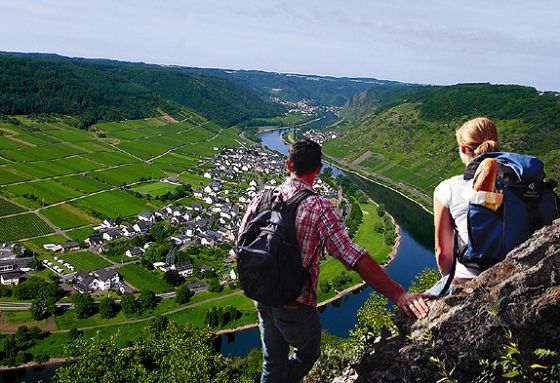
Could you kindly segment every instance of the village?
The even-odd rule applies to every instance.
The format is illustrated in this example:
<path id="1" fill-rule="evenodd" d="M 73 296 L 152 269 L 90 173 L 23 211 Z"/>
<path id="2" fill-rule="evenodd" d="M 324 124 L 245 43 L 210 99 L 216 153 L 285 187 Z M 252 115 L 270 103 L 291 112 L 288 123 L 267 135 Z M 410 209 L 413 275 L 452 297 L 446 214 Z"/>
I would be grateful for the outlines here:
<path id="1" fill-rule="evenodd" d="M 138 292 L 137 288 L 118 273 L 118 267 L 136 262 L 151 270 L 159 270 L 164 275 L 170 272 L 178 274 L 187 284 L 190 291 L 195 293 L 208 291 L 210 284 L 201 277 L 213 275 L 218 278 L 220 286 L 233 285 L 237 282 L 234 246 L 240 223 L 247 206 L 260 190 L 275 188 L 287 175 L 285 168 L 285 159 L 279 154 L 263 149 L 258 143 L 250 147 L 226 147 L 209 161 L 202 164 L 199 171 L 209 183 L 202 188 L 192 190 L 193 202 L 187 205 L 169 204 L 154 211 L 143 211 L 135 216 L 120 220 L 105 219 L 93 228 L 97 232 L 82 242 L 74 241 L 58 244 L 44 244 L 43 249 L 53 255 L 42 260 L 42 265 L 59 277 L 66 290 L 87 293 L 103 292 L 114 290 L 117 294 Z M 6 244 L 0 247 L 0 280 L 3 285 L 16 285 L 29 277 L 28 272 L 33 270 L 27 265 L 35 260 L 24 247 L 14 244 Z M 111 260 L 112 266 L 91 270 L 82 270 L 65 259 L 64 253 L 85 250 Z M 167 253 L 161 255 L 161 259 L 155 262 L 146 262 L 145 255 L 156 242 L 151 234 L 155 225 L 164 225 L 169 228 L 169 234 L 163 239 Z M 191 249 L 214 248 L 222 255 L 219 260 L 210 261 L 195 268 L 198 263 Z M 340 199 L 339 191 L 317 178 L 314 189 L 320 194 L 329 198 L 336 204 Z M 121 250 L 119 263 L 107 256 L 113 248 Z M 186 257 L 176 256 L 184 252 L 192 255 Z M 173 178 L 167 178 L 164 182 L 178 182 Z"/>

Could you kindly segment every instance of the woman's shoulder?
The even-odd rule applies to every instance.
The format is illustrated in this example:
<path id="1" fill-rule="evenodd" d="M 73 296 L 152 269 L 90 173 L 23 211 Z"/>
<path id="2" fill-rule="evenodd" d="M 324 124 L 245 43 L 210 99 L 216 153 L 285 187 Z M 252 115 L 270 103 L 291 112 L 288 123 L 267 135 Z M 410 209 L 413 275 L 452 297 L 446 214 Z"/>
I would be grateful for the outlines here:
<path id="1" fill-rule="evenodd" d="M 451 177 L 440 182 L 436 188 L 436 189 L 441 188 L 447 188 L 452 187 L 458 185 L 466 185 L 468 182 L 464 180 L 463 175 L 457 175 L 452 177 Z"/>
<path id="2" fill-rule="evenodd" d="M 461 193 L 468 184 L 468 181 L 464 181 L 463 175 L 458 175 L 449 178 L 443 181 L 435 188 L 434 193 L 434 198 L 437 198 L 444 206 L 448 207 L 452 199 L 452 195 L 456 195 L 456 193 Z"/>

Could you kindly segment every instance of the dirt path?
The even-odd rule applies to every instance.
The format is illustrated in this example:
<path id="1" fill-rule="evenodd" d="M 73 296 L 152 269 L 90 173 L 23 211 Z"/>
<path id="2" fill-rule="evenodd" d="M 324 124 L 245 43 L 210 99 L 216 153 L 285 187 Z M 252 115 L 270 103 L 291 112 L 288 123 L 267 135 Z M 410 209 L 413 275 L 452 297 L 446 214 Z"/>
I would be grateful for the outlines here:
<path id="1" fill-rule="evenodd" d="M 178 123 L 178 121 L 174 118 L 171 116 L 167 114 L 166 114 L 162 116 L 163 119 L 171 123 Z"/>
<path id="2" fill-rule="evenodd" d="M 351 165 L 357 166 L 358 165 L 372 156 L 373 156 L 373 154 L 372 152 L 368 150 L 363 154 L 351 163 Z"/>

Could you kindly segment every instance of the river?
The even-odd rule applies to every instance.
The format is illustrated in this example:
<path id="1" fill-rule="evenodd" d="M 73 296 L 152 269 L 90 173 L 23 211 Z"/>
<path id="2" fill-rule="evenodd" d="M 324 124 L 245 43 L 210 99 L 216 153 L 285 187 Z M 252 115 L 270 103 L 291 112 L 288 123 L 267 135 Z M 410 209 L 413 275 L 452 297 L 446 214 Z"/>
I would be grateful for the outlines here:
<path id="1" fill-rule="evenodd" d="M 335 177 L 341 174 L 347 175 L 365 192 L 374 200 L 385 205 L 386 211 L 394 217 L 400 227 L 401 241 L 396 257 L 386 268 L 389 275 L 395 280 L 407 288 L 416 275 L 426 267 L 435 268 L 435 259 L 433 253 L 433 219 L 431 215 L 415 203 L 390 189 L 337 168 L 329 164 L 323 165 L 332 169 Z M 336 336 L 346 338 L 349 332 L 357 323 L 356 311 L 361 307 L 372 291 L 368 286 L 360 291 L 349 294 L 337 302 L 327 305 L 319 314 L 323 329 Z M 246 355 L 252 348 L 260 348 L 259 330 L 255 328 L 221 336 L 221 354 L 228 356 L 237 356 Z M 289 146 L 282 141 L 282 130 L 275 130 L 260 134 L 263 144 L 269 148 L 283 154 L 287 154 Z"/>

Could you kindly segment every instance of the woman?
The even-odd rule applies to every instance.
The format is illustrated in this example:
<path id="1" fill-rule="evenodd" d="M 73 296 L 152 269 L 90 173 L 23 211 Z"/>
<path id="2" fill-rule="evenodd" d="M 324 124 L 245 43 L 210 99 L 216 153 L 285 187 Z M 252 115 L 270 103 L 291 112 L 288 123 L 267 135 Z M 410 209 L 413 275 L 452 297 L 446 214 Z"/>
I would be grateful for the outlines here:
<path id="1" fill-rule="evenodd" d="M 466 182 L 461 174 L 441 182 L 434 191 L 435 254 L 440 273 L 444 277 L 450 274 L 454 260 L 453 254 L 455 238 L 459 241 L 459 248 L 465 247 L 468 241 L 467 220 L 468 203 L 467 196 L 472 186 L 472 180 Z M 456 136 L 459 148 L 459 154 L 463 163 L 467 165 L 477 156 L 484 153 L 499 151 L 497 130 L 494 122 L 484 117 L 480 117 L 471 120 L 462 125 L 456 132 Z M 467 267 L 457 260 L 453 284 L 459 284 L 464 283 L 477 276 L 481 271 Z M 440 284 L 440 289 L 443 288 L 444 281 Z M 436 295 L 439 291 L 433 291 Z"/>

